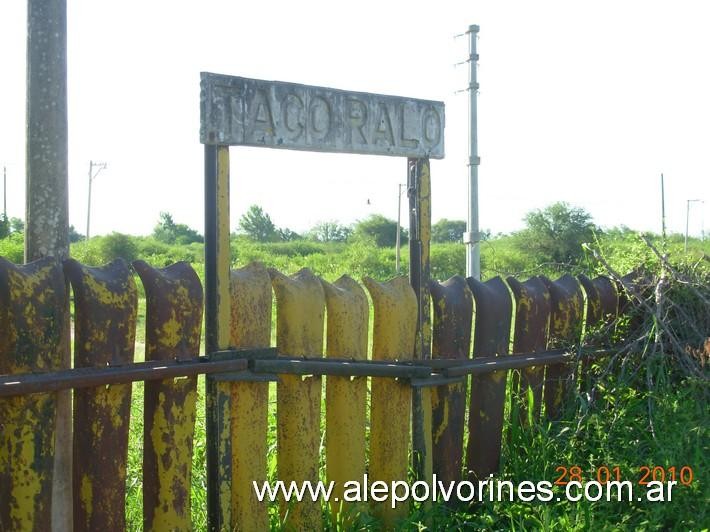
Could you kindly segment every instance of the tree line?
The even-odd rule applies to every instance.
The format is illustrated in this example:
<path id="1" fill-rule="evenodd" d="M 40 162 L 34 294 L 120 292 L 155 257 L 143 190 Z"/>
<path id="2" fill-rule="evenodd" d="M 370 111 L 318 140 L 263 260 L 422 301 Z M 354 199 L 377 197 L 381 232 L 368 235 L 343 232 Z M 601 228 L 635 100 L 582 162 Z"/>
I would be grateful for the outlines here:
<path id="1" fill-rule="evenodd" d="M 545 208 L 531 211 L 524 216 L 525 228 L 512 234 L 522 249 L 541 262 L 574 263 L 583 255 L 582 244 L 592 242 L 601 231 L 594 223 L 590 214 L 582 208 L 575 207 L 563 202 L 557 202 Z M 391 247 L 396 245 L 397 222 L 379 214 L 374 214 L 350 226 L 342 225 L 334 221 L 318 223 L 303 236 L 290 230 L 276 227 L 268 214 L 259 205 L 252 205 L 239 220 L 238 231 L 255 242 L 275 242 L 308 239 L 320 242 L 345 242 L 352 238 L 372 240 L 378 247 Z M 462 220 L 451 220 L 443 218 L 432 225 L 431 237 L 432 243 L 461 243 L 466 227 L 466 222 Z M 407 242 L 408 232 L 400 227 L 400 238 L 403 245 Z M 482 231 L 483 241 L 491 238 L 491 231 Z"/>
<path id="2" fill-rule="evenodd" d="M 524 216 L 525 228 L 509 235 L 491 235 L 491 231 L 482 231 L 483 247 L 489 242 L 505 240 L 533 263 L 577 264 L 584 255 L 582 244 L 591 243 L 602 234 L 602 230 L 594 224 L 591 215 L 584 210 L 562 202 L 557 202 L 545 208 L 531 211 Z M 257 243 L 278 243 L 304 241 L 324 244 L 361 243 L 379 248 L 392 248 L 396 245 L 398 225 L 396 221 L 376 213 L 351 225 L 345 225 L 335 221 L 323 221 L 301 234 L 290 229 L 277 227 L 267 212 L 257 205 L 251 205 L 239 219 L 232 238 L 244 239 Z M 87 244 L 96 241 L 96 245 L 105 250 L 98 253 L 107 256 L 124 256 L 130 258 L 147 250 L 153 254 L 163 253 L 162 246 L 192 250 L 185 258 L 199 254 L 199 249 L 192 249 L 192 244 L 202 244 L 205 238 L 197 231 L 185 224 L 176 222 L 170 212 L 161 212 L 157 223 L 148 237 L 133 237 L 119 233 L 93 238 Z M 433 244 L 460 244 L 463 250 L 462 236 L 466 230 L 466 221 L 443 218 L 432 225 L 431 239 Z M 0 251 L 13 245 L 18 248 L 14 254 L 19 256 L 22 244 L 24 225 L 20 218 L 6 218 L 0 213 L 0 242 L 5 242 L 5 246 L 0 245 Z M 72 243 L 81 242 L 86 239 L 71 226 L 70 239 Z M 408 231 L 399 226 L 401 245 L 408 243 Z"/>

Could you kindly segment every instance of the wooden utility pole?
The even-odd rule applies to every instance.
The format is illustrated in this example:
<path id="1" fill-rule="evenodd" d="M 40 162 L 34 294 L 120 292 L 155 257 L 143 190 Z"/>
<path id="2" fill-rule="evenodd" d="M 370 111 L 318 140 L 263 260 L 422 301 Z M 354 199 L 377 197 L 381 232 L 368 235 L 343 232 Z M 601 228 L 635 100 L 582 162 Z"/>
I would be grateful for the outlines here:
<path id="1" fill-rule="evenodd" d="M 29 262 L 49 255 L 61 261 L 69 256 L 68 220 L 68 139 L 67 96 L 67 34 L 66 0 L 28 0 L 27 37 L 26 168 L 26 197 L 25 260 Z M 52 522 L 54 530 L 72 530 L 71 435 L 71 396 L 69 391 L 58 392 L 57 405 L 57 425 L 55 445 L 55 464 L 52 500 Z M 61 356 L 65 366 L 70 367 L 69 328 L 69 311 L 67 307 L 61 329 L 63 336 Z"/>

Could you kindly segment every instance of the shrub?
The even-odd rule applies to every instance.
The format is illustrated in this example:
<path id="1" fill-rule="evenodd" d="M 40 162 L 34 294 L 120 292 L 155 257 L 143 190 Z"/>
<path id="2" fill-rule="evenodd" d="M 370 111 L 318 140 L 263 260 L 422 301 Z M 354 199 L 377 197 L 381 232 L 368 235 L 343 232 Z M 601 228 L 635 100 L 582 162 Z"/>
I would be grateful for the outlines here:
<path id="1" fill-rule="evenodd" d="M 16 264 L 20 264 L 24 262 L 24 234 L 16 232 L 0 240 L 0 255 L 10 261 Z"/>
<path id="2" fill-rule="evenodd" d="M 114 232 L 110 234 L 99 238 L 99 247 L 102 257 L 102 261 L 106 263 L 110 262 L 120 257 L 130 263 L 138 257 L 138 248 L 135 237 L 121 233 Z"/>

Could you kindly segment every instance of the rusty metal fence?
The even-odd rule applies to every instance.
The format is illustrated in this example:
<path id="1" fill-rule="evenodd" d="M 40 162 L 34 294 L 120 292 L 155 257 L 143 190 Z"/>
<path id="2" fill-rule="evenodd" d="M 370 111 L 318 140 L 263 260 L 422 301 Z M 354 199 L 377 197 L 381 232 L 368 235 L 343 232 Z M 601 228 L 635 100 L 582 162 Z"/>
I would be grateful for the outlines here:
<path id="1" fill-rule="evenodd" d="M 431 200 L 430 158 L 444 158 L 444 105 L 438 102 L 202 73 L 200 138 L 205 150 L 205 287 L 189 264 L 178 263 L 159 270 L 139 260 L 130 266 L 122 259 L 100 268 L 46 258 L 21 266 L 0 259 L 0 530 L 50 530 L 58 391 L 73 390 L 73 521 L 75 530 L 125 530 L 126 477 L 133 382 L 144 380 L 142 468 L 144 530 L 191 530 L 191 480 L 198 398 L 197 375 L 205 374 L 207 513 L 209 530 L 265 530 L 270 524 L 268 503 L 258 501 L 252 485 L 267 481 L 269 454 L 269 395 L 276 391 L 276 458 L 278 479 L 286 483 L 325 480 L 335 482 L 334 497 L 342 498 L 346 481 L 406 481 L 411 467 L 420 480 L 478 479 L 500 471 L 507 411 L 513 424 L 558 417 L 575 386 L 588 387 L 591 373 L 590 359 L 613 351 L 584 348 L 584 330 L 613 321 L 629 302 L 611 279 L 582 277 L 477 280 L 455 277 L 439 284 L 430 280 Z M 361 284 L 345 275 L 332 284 L 304 269 L 290 276 L 256 263 L 231 271 L 229 217 L 230 147 L 240 145 L 406 157 L 410 239 L 409 275 L 384 282 L 367 278 Z M 285 526 L 303 531 L 323 528 L 321 502 L 289 503 L 279 500 L 279 516 Z M 330 505 L 331 515 L 369 510 L 389 529 L 408 513 L 407 503 L 385 500 L 370 504 Z M 134 362 L 139 292 L 134 273 L 138 276 L 146 297 L 145 362 Z M 67 368 L 61 356 L 71 342 L 66 325 L 73 311 L 73 367 Z M 199 356 L 204 313 L 205 356 Z M 276 317 L 275 343 L 271 341 L 272 315 Z M 519 408 L 505 408 L 512 398 Z"/>
<path id="2" fill-rule="evenodd" d="M 579 363 L 582 328 L 613 321 L 619 309 L 619 289 L 610 279 L 563 276 L 554 281 L 539 277 L 522 281 L 496 278 L 483 282 L 456 276 L 443 283 L 431 282 L 431 360 L 411 360 L 417 348 L 418 299 L 408 279 L 401 277 L 382 283 L 366 277 L 362 285 L 345 275 L 332 284 L 304 269 L 290 276 L 256 263 L 231 272 L 229 349 L 198 357 L 204 304 L 202 284 L 186 262 L 158 270 L 139 260 L 131 267 L 121 259 L 98 269 L 70 260 L 61 265 L 48 258 L 19 267 L 0 258 L 0 530 L 49 530 L 57 389 L 74 389 L 74 526 L 76 530 L 125 529 L 125 493 L 132 382 L 144 380 L 143 523 L 146 530 L 191 530 L 190 492 L 197 398 L 197 374 L 206 374 L 225 399 L 219 416 L 229 429 L 226 437 L 212 441 L 229 475 L 211 496 L 220 501 L 221 529 L 262 530 L 269 526 L 268 505 L 257 500 L 251 483 L 267 480 L 269 386 L 277 387 L 277 476 L 282 481 L 320 480 L 322 440 L 325 446 L 325 475 L 340 498 L 347 480 L 405 481 L 412 458 L 412 391 L 431 391 L 427 430 L 432 442 L 432 471 L 443 481 L 481 478 L 500 471 L 507 379 L 512 377 L 512 396 L 522 398 L 514 424 L 543 415 L 556 419 L 575 385 L 585 386 L 591 365 Z M 289 527 L 312 530 L 323 527 L 319 501 L 287 505 L 282 499 L 279 513 Z M 62 337 L 60 324 L 68 311 L 69 285 L 73 294 L 74 368 L 61 370 L 55 356 Z M 138 294 L 133 272 L 137 273 L 146 294 L 145 362 L 134 363 Z M 408 505 L 373 504 L 369 510 L 389 528 L 408 513 Z M 275 297 L 276 343 L 271 347 L 272 293 Z M 332 504 L 332 514 L 366 509 Z M 372 307 L 372 338 L 367 330 Z M 589 356 L 610 353 L 594 349 Z M 325 418 L 325 439 L 320 431 Z"/>

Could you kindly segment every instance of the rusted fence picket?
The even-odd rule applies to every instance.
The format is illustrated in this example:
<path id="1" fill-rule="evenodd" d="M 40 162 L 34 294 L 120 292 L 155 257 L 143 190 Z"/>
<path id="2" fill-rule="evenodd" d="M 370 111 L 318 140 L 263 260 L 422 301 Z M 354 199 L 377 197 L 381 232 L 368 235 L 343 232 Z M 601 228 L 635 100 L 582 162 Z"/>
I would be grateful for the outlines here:
<path id="1" fill-rule="evenodd" d="M 326 384 L 326 464 L 328 480 L 336 483 L 330 503 L 333 515 L 337 517 L 342 503 L 345 510 L 349 509 L 344 501 L 344 487 L 346 482 L 363 478 L 365 473 L 366 445 L 365 437 L 367 377 L 350 377 L 328 376 Z M 367 360 L 369 309 L 367 296 L 363 288 L 351 278 L 345 275 L 331 284 L 321 279 L 325 294 L 327 311 L 327 336 L 326 351 L 329 357 L 362 360 Z"/>
<path id="2" fill-rule="evenodd" d="M 196 415 L 197 376 L 145 383 L 143 484 L 144 530 L 188 530 L 192 527 L 190 510 L 193 440 Z M 203 305 L 203 293 L 200 281 L 192 267 L 182 261 L 162 269 L 154 269 L 142 261 L 135 261 L 133 265 L 144 285 L 146 297 L 146 360 L 193 359 L 199 352 Z"/>
<path id="3" fill-rule="evenodd" d="M 401 481 L 407 478 L 410 437 L 411 389 L 408 383 L 395 381 L 390 378 L 373 377 L 371 381 L 371 418 L 369 475 L 372 482 L 381 480 L 389 485 L 394 481 Z M 399 276 L 383 284 L 367 277 L 363 281 L 372 298 L 374 313 L 372 348 L 372 360 L 412 360 L 417 324 L 417 298 L 406 278 Z M 389 496 L 386 501 L 373 503 L 373 511 L 382 521 L 386 528 L 392 528 L 398 519 L 404 518 L 408 513 L 408 503 L 400 502 L 393 507 Z"/>
<path id="4" fill-rule="evenodd" d="M 37 394 L 0 398 L 0 530 L 50 531 L 56 409 L 56 393 Z M 63 332 L 64 314 L 66 307 L 66 284 L 61 267 L 54 259 L 44 258 L 19 267 L 0 257 L 0 375 L 59 370 L 62 365 L 60 345 L 67 340 Z"/>
<path id="5" fill-rule="evenodd" d="M 589 345 L 589 331 L 603 323 L 609 325 L 615 320 L 618 304 L 618 298 L 615 285 L 608 277 L 598 276 L 592 279 L 581 273 L 577 278 L 585 293 L 587 299 L 584 343 Z M 591 388 L 590 373 L 593 361 L 589 359 L 583 359 L 580 365 L 580 385 L 586 392 Z M 598 339 L 594 345 L 600 346 Z M 602 345 L 609 345 L 608 341 Z"/>
<path id="6" fill-rule="evenodd" d="M 432 359 L 447 358 L 458 360 L 466 360 L 470 357 L 473 307 L 473 296 L 464 277 L 455 276 L 442 283 L 432 281 L 430 285 L 433 308 L 433 328 Z M 459 383 L 433 387 L 432 395 L 433 471 L 442 482 L 447 483 L 460 480 L 462 472 L 464 426 L 466 406 L 466 381 Z"/>
<path id="7" fill-rule="evenodd" d="M 305 376 L 281 373 L 277 389 L 277 427 L 278 471 L 279 479 L 287 484 L 291 481 L 316 483 L 319 479 L 319 462 L 322 377 L 318 375 Z M 277 304 L 277 348 L 279 355 L 321 357 L 323 350 L 323 342 L 325 299 L 323 288 L 317 277 L 309 269 L 303 269 L 289 277 L 273 269 L 269 270 Z M 281 516 L 286 526 L 299 530 L 320 530 L 322 526 L 320 502 L 307 499 L 298 503 L 281 501 Z"/>
<path id="8" fill-rule="evenodd" d="M 600 294 L 596 286 L 589 277 L 583 274 L 577 275 L 577 280 L 584 290 L 587 302 L 586 309 L 585 329 L 588 329 L 596 325 L 601 319 L 602 315 Z"/>
<path id="9" fill-rule="evenodd" d="M 256 382 L 240 381 L 231 383 L 231 407 L 230 411 L 232 467 L 232 526 L 243 532 L 266 530 L 269 525 L 267 501 L 258 501 L 251 482 L 256 482 L 260 487 L 267 479 L 268 390 L 269 382 Z M 272 290 L 269 273 L 261 263 L 252 263 L 244 267 L 231 271 L 231 324 L 230 345 L 239 348 L 257 348 L 270 346 L 271 332 Z"/>
<path id="10" fill-rule="evenodd" d="M 486 375 L 472 376 L 469 412 L 469 438 L 467 448 L 466 470 L 471 479 L 482 479 L 499 470 L 506 389 L 507 371 L 497 371 Z M 475 360 L 491 358 L 507 355 L 509 351 L 510 334 L 512 315 L 512 304 L 509 288 L 499 276 L 484 282 L 468 277 L 467 282 L 473 294 L 475 305 L 473 354 Z"/>
<path id="11" fill-rule="evenodd" d="M 619 297 L 616 285 L 611 279 L 605 276 L 598 276 L 592 279 L 583 274 L 581 274 L 576 277 L 586 293 L 587 301 L 587 311 L 585 324 L 587 328 L 593 327 L 603 323 L 610 324 L 617 315 L 619 303 Z"/>
<path id="12" fill-rule="evenodd" d="M 600 301 L 600 307 L 601 313 L 600 320 L 606 324 L 610 324 L 616 319 L 618 311 L 618 302 L 619 296 L 617 286 L 609 277 L 603 276 L 598 276 L 591 280 L 599 295 Z"/>
<path id="13" fill-rule="evenodd" d="M 649 299 L 653 293 L 653 285 L 645 272 L 641 268 L 637 268 L 618 279 L 613 280 L 616 286 L 618 297 L 618 315 L 628 315 L 629 321 L 629 331 L 633 332 L 639 330 L 643 325 L 644 313 L 636 311 L 634 313 L 634 303 L 638 304 L 637 298 L 641 298 L 645 300 Z"/>
<path id="14" fill-rule="evenodd" d="M 125 497 L 129 426 L 132 384 L 113 384 L 93 388 L 77 389 L 74 393 L 74 442 L 73 446 L 74 518 L 74 530 L 125 530 Z M 93 268 L 84 266 L 74 260 L 67 261 L 64 266 L 65 272 L 72 285 L 75 306 L 74 367 L 102 367 L 132 363 L 134 357 L 137 309 L 137 290 L 132 273 L 124 260 L 119 259 L 103 267 Z"/>
<path id="15" fill-rule="evenodd" d="M 569 274 L 565 274 L 553 282 L 545 277 L 541 277 L 550 294 L 551 308 L 549 337 L 550 337 L 549 347 L 568 347 L 578 343 L 581 335 L 583 311 L 583 297 L 578 280 Z M 559 416 L 564 399 L 574 378 L 574 367 L 571 363 L 550 364 L 546 370 L 544 396 L 546 415 L 549 419 L 554 419 Z"/>
<path id="16" fill-rule="evenodd" d="M 508 277 L 507 281 L 513 293 L 516 303 L 515 326 L 513 345 L 513 353 L 532 353 L 544 351 L 547 346 L 547 334 L 549 326 L 551 307 L 550 295 L 544 283 L 539 278 L 533 277 L 523 283 L 512 277 Z M 539 419 L 541 408 L 545 368 L 544 364 L 521 369 L 512 387 L 513 393 L 518 395 L 519 421 L 523 424 L 527 423 L 529 416 L 533 421 Z M 528 411 L 528 392 L 532 397 L 532 411 Z"/>

